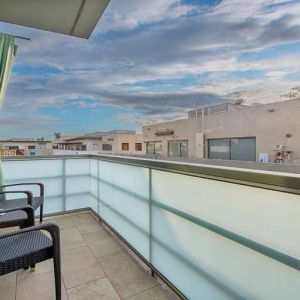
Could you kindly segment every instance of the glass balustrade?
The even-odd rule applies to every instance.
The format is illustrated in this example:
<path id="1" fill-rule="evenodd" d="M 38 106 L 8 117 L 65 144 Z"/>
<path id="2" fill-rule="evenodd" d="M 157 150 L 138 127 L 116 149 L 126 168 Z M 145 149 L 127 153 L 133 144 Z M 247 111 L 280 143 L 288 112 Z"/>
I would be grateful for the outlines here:
<path id="1" fill-rule="evenodd" d="M 299 294 L 300 274 L 300 241 L 299 237 L 300 221 L 300 201 L 299 190 L 281 191 L 275 189 L 236 183 L 220 178 L 205 178 L 166 168 L 159 167 L 148 160 L 145 164 L 123 162 L 108 158 L 91 157 L 87 158 L 30 159 L 4 160 L 3 165 L 6 183 L 21 182 L 43 182 L 46 186 L 45 213 L 53 213 L 89 207 L 102 217 L 112 227 L 159 272 L 189 299 L 297 299 Z M 293 180 L 300 180 L 295 173 Z"/>

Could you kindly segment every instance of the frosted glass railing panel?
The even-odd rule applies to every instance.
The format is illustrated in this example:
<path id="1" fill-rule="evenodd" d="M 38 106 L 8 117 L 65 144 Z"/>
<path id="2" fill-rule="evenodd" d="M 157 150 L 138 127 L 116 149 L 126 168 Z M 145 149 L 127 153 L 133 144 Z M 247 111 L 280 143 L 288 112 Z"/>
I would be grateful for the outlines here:
<path id="1" fill-rule="evenodd" d="M 65 167 L 65 172 L 66 176 L 73 175 L 87 175 L 90 173 L 89 164 L 89 159 L 66 159 L 65 162 L 66 166 Z"/>
<path id="2" fill-rule="evenodd" d="M 90 180 L 89 175 L 73 175 L 69 177 L 66 174 L 66 189 L 65 206 L 66 204 L 65 210 L 69 210 L 81 208 L 85 207 L 89 207 L 90 199 Z"/>
<path id="3" fill-rule="evenodd" d="M 29 160 L 7 161 L 3 161 L 4 176 L 6 181 L 21 181 L 25 179 L 27 180 L 34 179 L 44 178 L 57 177 L 62 176 L 63 167 L 62 160 L 45 160 L 47 159 L 39 160 L 40 159 L 34 160 Z"/>
<path id="4" fill-rule="evenodd" d="M 152 195 L 152 199 L 175 208 L 240 235 L 300 259 L 299 227 L 300 229 L 300 205 L 299 196 L 270 190 L 206 179 L 160 171 L 153 171 L 152 184 L 153 182 Z"/>
<path id="5" fill-rule="evenodd" d="M 65 200 L 65 209 L 66 211 L 71 210 L 83 208 L 87 208 L 92 206 L 93 204 L 94 206 L 93 201 L 95 201 L 92 196 L 88 193 L 84 193 L 86 194 L 68 195 L 66 195 Z"/>
<path id="6" fill-rule="evenodd" d="M 48 160 L 44 159 L 40 160 L 39 159 L 35 160 L 29 159 L 30 160 L 7 161 L 3 161 L 3 171 L 6 183 L 31 182 L 42 182 L 45 186 L 45 198 L 44 213 L 51 213 L 63 211 L 64 206 L 63 203 L 63 185 L 64 187 L 63 178 L 63 160 Z M 39 195 L 39 188 L 36 186 L 26 186 L 25 190 L 31 190 L 35 196 Z M 24 198 L 24 194 L 19 194 L 17 195 L 7 195 L 6 199 Z M 9 190 L 17 190 L 24 189 L 24 187 L 13 187 Z"/>
<path id="7" fill-rule="evenodd" d="M 94 211 L 98 212 L 98 201 L 99 193 L 98 195 L 99 189 L 98 170 L 98 161 L 96 160 L 92 160 L 91 158 L 90 163 L 90 192 L 92 196 L 91 206 L 90 206 Z"/>
<path id="8" fill-rule="evenodd" d="M 62 212 L 66 210 L 63 197 L 47 197 L 46 195 L 44 205 L 44 213 L 48 214 L 53 213 L 57 213 Z M 40 211 L 36 211 L 36 214 L 40 213 L 38 212 Z"/>
<path id="9" fill-rule="evenodd" d="M 72 209 L 88 207 L 91 205 L 95 208 L 95 199 L 90 198 L 90 187 L 89 164 L 89 160 L 85 159 L 69 159 L 65 160 L 61 159 L 29 159 L 27 160 L 3 161 L 3 171 L 6 183 L 31 182 L 42 182 L 45 186 L 45 198 L 44 213 L 50 213 L 59 212 Z M 36 195 L 39 195 L 39 187 L 31 186 L 26 188 L 30 190 Z M 25 194 L 20 194 L 18 195 L 9 195 L 7 199 L 23 198 Z M 20 190 L 20 186 L 14 188 L 10 188 L 10 190 Z"/>
<path id="10" fill-rule="evenodd" d="M 89 194 L 90 190 L 90 181 L 89 175 L 85 175 L 67 176 L 66 174 L 66 194 L 80 194 L 85 193 Z"/>
<path id="11" fill-rule="evenodd" d="M 95 177 L 91 177 L 90 180 L 90 192 L 93 196 L 97 198 L 98 196 L 98 190 L 99 180 Z"/>
<path id="12" fill-rule="evenodd" d="M 144 168 L 137 167 L 114 163 L 99 161 L 99 214 L 112 226 L 147 259 L 149 259 L 149 170 Z"/>
<path id="13" fill-rule="evenodd" d="M 300 272 L 241 245 L 203 228 L 173 214 L 154 206 L 152 213 L 152 264 L 191 300 L 206 299 L 279 299 L 297 299 L 299 295 Z"/>
<path id="14" fill-rule="evenodd" d="M 98 175 L 98 160 L 92 159 L 90 159 L 89 164 L 90 171 L 90 175 L 93 175 L 91 176 L 97 177 Z"/>

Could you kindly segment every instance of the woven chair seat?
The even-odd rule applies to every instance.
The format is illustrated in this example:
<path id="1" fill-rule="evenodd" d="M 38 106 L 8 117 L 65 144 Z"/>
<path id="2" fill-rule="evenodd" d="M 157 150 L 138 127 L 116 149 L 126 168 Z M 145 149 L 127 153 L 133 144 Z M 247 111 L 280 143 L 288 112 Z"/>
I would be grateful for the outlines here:
<path id="1" fill-rule="evenodd" d="M 45 234 L 40 231 L 29 231 L 21 234 L 4 237 L 0 239 L 0 269 L 11 260 L 14 265 L 17 265 L 16 261 L 28 261 L 30 265 L 31 261 L 32 262 L 36 263 L 52 257 L 52 241 Z"/>
<path id="2" fill-rule="evenodd" d="M 17 199 L 2 201 L 0 201 L 0 207 L 3 208 L 13 208 L 19 206 L 23 206 L 28 204 L 28 202 L 26 198 L 22 199 Z M 31 206 L 35 209 L 37 209 L 43 202 L 43 197 L 33 197 L 32 204 Z"/>
<path id="3" fill-rule="evenodd" d="M 20 210 L 16 211 L 8 212 L 2 214 L 0 208 L 0 222 L 8 222 L 13 220 L 17 218 L 20 220 L 27 220 L 27 216 L 26 212 Z"/>
<path id="4" fill-rule="evenodd" d="M 2 214 L 0 209 L 0 228 L 2 227 L 1 224 L 5 224 L 4 228 L 5 227 L 15 226 L 19 226 L 27 223 L 27 215 L 25 211 L 20 210 L 16 211 L 8 212 Z"/>

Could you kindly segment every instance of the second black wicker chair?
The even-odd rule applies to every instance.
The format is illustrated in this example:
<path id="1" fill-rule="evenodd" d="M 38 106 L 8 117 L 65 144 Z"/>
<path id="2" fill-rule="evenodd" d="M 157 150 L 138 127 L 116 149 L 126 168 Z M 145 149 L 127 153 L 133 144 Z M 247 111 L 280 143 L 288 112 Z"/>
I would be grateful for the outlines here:
<path id="1" fill-rule="evenodd" d="M 44 193 L 44 185 L 41 183 L 16 183 L 18 184 L 14 184 L 4 185 L 0 186 L 0 208 L 6 209 L 11 208 L 27 205 L 33 206 L 34 210 L 40 208 L 40 223 L 42 223 L 43 219 L 43 215 Z M 14 191 L 8 191 L 7 189 L 11 187 L 20 186 L 26 186 L 29 185 L 35 185 L 39 186 L 39 196 L 33 196 L 32 192 L 22 190 L 20 191 L 12 190 Z M 6 194 L 13 194 L 13 193 L 17 194 L 22 193 L 26 194 L 26 198 L 20 199 L 6 200 L 5 197 Z"/>

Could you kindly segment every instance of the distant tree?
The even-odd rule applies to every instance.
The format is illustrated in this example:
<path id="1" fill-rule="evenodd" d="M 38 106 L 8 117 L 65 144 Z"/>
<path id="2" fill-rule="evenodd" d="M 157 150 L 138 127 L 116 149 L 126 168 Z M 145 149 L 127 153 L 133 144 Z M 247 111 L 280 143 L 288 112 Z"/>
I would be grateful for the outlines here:
<path id="1" fill-rule="evenodd" d="M 54 133 L 55 139 L 59 139 L 62 135 L 61 133 L 57 132 Z"/>

